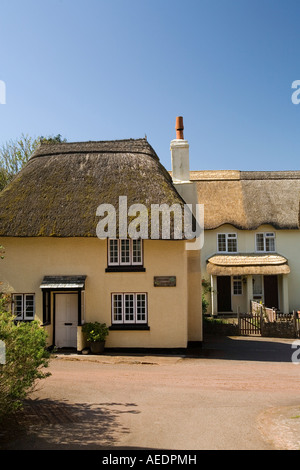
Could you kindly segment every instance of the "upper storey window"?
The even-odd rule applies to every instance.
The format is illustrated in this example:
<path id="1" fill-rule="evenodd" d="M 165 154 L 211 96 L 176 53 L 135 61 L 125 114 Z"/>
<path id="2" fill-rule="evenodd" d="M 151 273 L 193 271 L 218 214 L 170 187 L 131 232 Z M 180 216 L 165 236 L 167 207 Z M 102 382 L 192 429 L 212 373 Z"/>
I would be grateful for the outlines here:
<path id="1" fill-rule="evenodd" d="M 108 268 L 112 267 L 118 267 L 126 269 L 135 268 L 141 268 L 143 265 L 143 244 L 141 239 L 108 239 Z"/>
<path id="2" fill-rule="evenodd" d="M 237 252 L 237 234 L 235 233 L 219 233 L 217 237 L 217 244 L 218 252 L 223 253 L 230 253 Z"/>
<path id="3" fill-rule="evenodd" d="M 264 233 L 257 233 L 256 236 L 256 251 L 259 252 L 275 252 L 275 233 L 273 232 L 268 232 Z"/>

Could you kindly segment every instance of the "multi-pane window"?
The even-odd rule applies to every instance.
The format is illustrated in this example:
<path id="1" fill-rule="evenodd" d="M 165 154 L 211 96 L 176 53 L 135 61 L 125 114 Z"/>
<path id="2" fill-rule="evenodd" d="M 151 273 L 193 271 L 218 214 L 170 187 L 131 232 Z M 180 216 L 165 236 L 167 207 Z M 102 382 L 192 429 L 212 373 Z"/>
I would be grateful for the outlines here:
<path id="1" fill-rule="evenodd" d="M 275 250 L 275 233 L 273 232 L 267 232 L 265 233 L 257 233 L 256 236 L 256 251 L 259 252 L 274 252 Z"/>
<path id="2" fill-rule="evenodd" d="M 131 266 L 142 265 L 142 241 L 139 239 L 135 240 L 131 239 L 109 239 L 108 244 L 108 262 L 109 266 Z"/>
<path id="3" fill-rule="evenodd" d="M 124 322 L 127 323 L 134 323 L 135 321 L 135 303 L 134 294 L 124 294 Z"/>
<path id="4" fill-rule="evenodd" d="M 141 239 L 136 239 L 138 240 L 132 240 L 132 261 L 134 265 L 137 265 L 142 264 L 142 243 Z"/>
<path id="5" fill-rule="evenodd" d="M 130 265 L 131 263 L 131 258 L 130 254 L 131 250 L 130 251 L 131 240 L 129 239 L 121 239 L 120 242 L 120 256 L 121 260 L 120 264 L 125 265 Z"/>
<path id="6" fill-rule="evenodd" d="M 146 294 L 136 294 L 136 322 L 138 323 L 142 323 L 147 321 L 147 311 Z"/>
<path id="7" fill-rule="evenodd" d="M 110 239 L 109 242 L 109 264 L 114 265 L 114 264 L 117 265 L 119 264 L 119 240 L 115 239 Z"/>
<path id="8" fill-rule="evenodd" d="M 112 323 L 122 323 L 123 321 L 123 294 L 113 294 L 112 299 Z"/>
<path id="9" fill-rule="evenodd" d="M 233 276 L 233 295 L 242 295 L 242 277 L 240 276 Z"/>
<path id="10" fill-rule="evenodd" d="M 237 234 L 235 233 L 219 233 L 217 237 L 218 252 L 230 253 L 231 252 L 237 252 Z"/>
<path id="11" fill-rule="evenodd" d="M 34 294 L 12 294 L 12 311 L 14 315 L 16 320 L 33 320 L 35 311 L 35 298 Z"/>
<path id="12" fill-rule="evenodd" d="M 113 293 L 112 296 L 112 324 L 147 324 L 147 293 Z"/>

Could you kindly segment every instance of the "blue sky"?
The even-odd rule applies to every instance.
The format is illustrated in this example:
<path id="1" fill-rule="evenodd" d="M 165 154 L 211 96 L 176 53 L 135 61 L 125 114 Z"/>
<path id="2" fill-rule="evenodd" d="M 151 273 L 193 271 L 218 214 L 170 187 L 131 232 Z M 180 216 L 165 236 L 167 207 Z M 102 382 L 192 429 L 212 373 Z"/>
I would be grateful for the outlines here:
<path id="1" fill-rule="evenodd" d="M 170 170 L 170 142 L 175 136 L 175 117 L 180 115 L 184 116 L 185 136 L 190 145 L 190 169 L 289 170 L 300 169 L 300 106 L 292 103 L 292 81 L 300 79 L 299 47 L 300 43 L 300 0 L 24 0 L 0 0 L 0 78 L 6 85 L 6 104 L 0 104 L 0 143 L 17 138 L 23 133 L 34 136 L 62 134 L 69 141 L 104 140 L 147 137 L 165 166 Z"/>

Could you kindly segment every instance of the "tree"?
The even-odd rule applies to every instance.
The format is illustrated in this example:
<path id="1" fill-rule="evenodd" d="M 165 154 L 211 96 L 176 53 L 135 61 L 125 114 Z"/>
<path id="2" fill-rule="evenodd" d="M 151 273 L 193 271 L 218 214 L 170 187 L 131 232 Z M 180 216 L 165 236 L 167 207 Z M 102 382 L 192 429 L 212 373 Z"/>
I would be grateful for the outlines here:
<path id="1" fill-rule="evenodd" d="M 7 142 L 0 147 L 0 190 L 2 190 L 13 178 L 22 168 L 27 162 L 32 154 L 39 144 L 39 140 L 33 138 L 26 135 L 22 134 L 20 138 L 16 140 L 11 140 Z"/>
<path id="2" fill-rule="evenodd" d="M 11 140 L 0 146 L 0 191 L 4 188 L 23 167 L 28 161 L 32 154 L 41 143 L 52 144 L 66 142 L 66 139 L 63 139 L 61 135 L 45 137 L 41 136 L 35 139 L 27 135 L 22 134 L 20 138 L 15 140 Z"/>
<path id="3" fill-rule="evenodd" d="M 213 291 L 209 281 L 207 279 L 203 278 L 202 281 L 202 312 L 203 314 L 207 313 L 208 305 L 209 307 L 209 302 L 207 299 L 207 295 L 212 293 Z"/>
<path id="4" fill-rule="evenodd" d="M 67 142 L 67 140 L 62 138 L 61 134 L 57 134 L 56 136 L 50 136 L 46 137 L 42 136 L 38 139 L 40 143 L 45 143 L 49 144 L 62 143 Z"/>

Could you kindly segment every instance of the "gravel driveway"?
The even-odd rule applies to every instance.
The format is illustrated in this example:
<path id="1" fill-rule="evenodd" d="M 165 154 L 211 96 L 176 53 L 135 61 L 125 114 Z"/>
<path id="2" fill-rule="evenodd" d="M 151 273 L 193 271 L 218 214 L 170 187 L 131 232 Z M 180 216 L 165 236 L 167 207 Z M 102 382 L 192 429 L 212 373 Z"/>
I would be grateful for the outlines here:
<path id="1" fill-rule="evenodd" d="M 51 360 L 50 368 L 51 376 L 40 383 L 38 388 L 26 404 L 24 411 L 16 416 L 12 427 L 0 432 L 0 449 L 103 449 L 234 450 L 300 449 L 300 365 L 291 362 L 293 340 L 270 339 L 258 337 L 207 338 L 202 351 L 193 350 L 189 355 L 116 355 L 107 353 L 102 356 L 59 354 Z"/>

